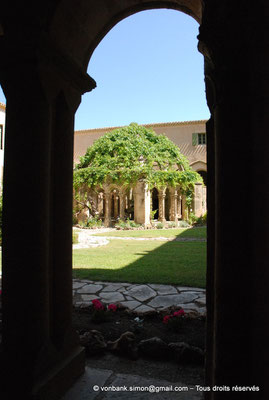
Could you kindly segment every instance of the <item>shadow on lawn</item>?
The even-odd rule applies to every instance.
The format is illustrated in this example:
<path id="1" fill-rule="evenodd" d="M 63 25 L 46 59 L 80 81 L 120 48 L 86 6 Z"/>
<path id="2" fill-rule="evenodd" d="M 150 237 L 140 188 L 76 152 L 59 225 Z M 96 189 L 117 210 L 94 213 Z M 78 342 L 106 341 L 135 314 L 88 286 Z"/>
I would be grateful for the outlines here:
<path id="1" fill-rule="evenodd" d="M 187 241 L 195 236 L 191 234 L 191 230 L 196 228 L 190 228 L 186 238 L 186 231 L 177 235 L 174 239 L 163 243 L 153 250 L 147 250 L 134 254 L 142 257 L 137 260 L 118 269 L 94 268 L 96 269 L 86 268 L 77 268 L 73 269 L 73 277 L 81 279 L 86 279 L 104 281 L 120 282 L 143 283 L 176 284 L 184 286 L 205 287 L 206 273 L 206 244 L 204 240 L 199 241 L 197 237 L 195 241 Z M 131 241 L 122 240 L 122 252 L 131 250 Z M 184 236 L 184 241 L 179 240 Z M 105 252 L 105 246 L 101 248 Z"/>

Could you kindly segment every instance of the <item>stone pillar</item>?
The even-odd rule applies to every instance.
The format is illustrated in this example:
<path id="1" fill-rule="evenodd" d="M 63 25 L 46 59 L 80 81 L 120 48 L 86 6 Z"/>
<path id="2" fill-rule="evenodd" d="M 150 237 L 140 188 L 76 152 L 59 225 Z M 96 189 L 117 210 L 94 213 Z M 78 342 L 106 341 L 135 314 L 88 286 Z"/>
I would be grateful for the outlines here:
<path id="1" fill-rule="evenodd" d="M 105 191 L 104 194 L 105 205 L 104 216 L 104 226 L 106 227 L 110 227 L 111 223 L 111 200 L 112 196 L 110 191 Z"/>
<path id="2" fill-rule="evenodd" d="M 183 194 L 182 197 L 182 211 L 181 209 L 182 216 L 182 220 L 187 221 L 188 219 L 188 209 L 186 201 L 186 195 Z"/>
<path id="3" fill-rule="evenodd" d="M 163 223 L 167 222 L 166 221 L 165 216 L 165 198 L 166 196 L 165 191 L 166 189 L 164 188 L 162 188 L 158 190 L 158 194 L 159 208 L 159 215 L 158 220 Z"/>
<path id="4" fill-rule="evenodd" d="M 99 192 L 98 194 L 97 203 L 97 207 L 99 217 L 101 215 L 102 215 L 104 210 L 103 209 L 103 192 Z"/>
<path id="5" fill-rule="evenodd" d="M 194 187 L 194 191 L 193 206 L 193 211 L 195 215 L 195 216 L 199 217 L 203 215 L 203 184 L 201 183 L 196 183 Z"/>
<path id="6" fill-rule="evenodd" d="M 177 224 L 178 220 L 177 212 L 178 200 L 178 193 L 176 189 L 172 188 L 170 190 L 170 220 L 176 222 Z"/>
<path id="7" fill-rule="evenodd" d="M 182 217 L 182 209 L 181 204 L 182 198 L 181 194 L 179 190 L 177 190 L 178 194 L 177 201 L 177 217 L 181 219 Z"/>
<path id="8" fill-rule="evenodd" d="M 125 216 L 126 202 L 126 195 L 125 191 L 123 191 L 121 190 L 119 195 L 120 201 L 120 218 L 121 220 L 125 220 Z"/>
<path id="9" fill-rule="evenodd" d="M 207 211 L 207 187 L 203 186 L 202 195 L 202 215 L 204 215 Z"/>
<path id="10" fill-rule="evenodd" d="M 206 57 L 206 79 L 207 97 L 212 115 L 210 123 L 210 166 L 214 163 L 213 176 L 208 178 L 208 246 L 207 319 L 208 329 L 207 338 L 206 385 L 219 385 L 239 386 L 252 385 L 259 386 L 260 390 L 255 396 L 260 399 L 269 399 L 268 372 L 269 346 L 268 347 L 269 327 L 266 323 L 269 299 L 269 271 L 268 267 L 269 249 L 269 216 L 266 211 L 269 203 L 268 180 L 269 160 L 268 156 L 269 140 L 267 133 L 269 122 L 269 92 L 268 73 L 269 67 L 268 48 L 269 44 L 268 27 L 269 3 L 264 1 L 259 2 L 259 7 L 251 7 L 245 2 L 206 2 L 199 38 L 200 42 L 199 47 Z M 240 200 L 240 212 L 237 218 L 237 229 L 231 229 L 231 192 Z M 235 172 L 239 165 L 249 165 L 250 161 L 252 166 L 247 174 L 242 174 L 239 179 L 235 179 Z M 211 400 L 219 400 L 225 397 L 224 393 L 211 392 L 205 395 Z M 229 392 L 229 400 L 238 399 L 238 393 Z M 241 393 L 240 398 L 247 398 L 248 394 Z"/>
<path id="11" fill-rule="evenodd" d="M 114 202 L 114 219 L 117 219 L 119 215 L 119 207 L 118 205 L 119 197 L 118 193 L 114 192 L 113 196 Z"/>
<path id="12" fill-rule="evenodd" d="M 3 348 L 1 364 L 4 368 L 1 374 L 1 398 L 55 399 L 59 397 L 84 370 L 84 351 L 78 344 L 78 338 L 72 327 L 72 242 L 73 144 L 74 114 L 80 102 L 81 86 L 92 88 L 94 84 L 83 73 L 73 69 L 67 60 L 51 50 L 50 43 L 45 42 L 38 51 L 26 43 L 21 47 L 8 48 L 8 54 L 1 59 L 0 68 L 0 80 L 7 99 L 3 208 L 3 239 L 2 272 Z M 16 384 L 10 386 L 10 376 L 16 377 Z M 18 209 L 18 193 L 19 195 L 20 216 L 14 211 Z M 1 46 L 6 41 L 2 37 Z M 14 61 L 9 57 L 14 54 Z M 77 78 L 77 85 L 72 85 Z"/>
<path id="13" fill-rule="evenodd" d="M 134 219 L 136 223 L 140 224 L 144 224 L 145 226 L 150 225 L 150 191 L 147 184 L 145 182 L 141 181 L 142 182 L 138 182 L 133 192 L 134 198 Z"/>

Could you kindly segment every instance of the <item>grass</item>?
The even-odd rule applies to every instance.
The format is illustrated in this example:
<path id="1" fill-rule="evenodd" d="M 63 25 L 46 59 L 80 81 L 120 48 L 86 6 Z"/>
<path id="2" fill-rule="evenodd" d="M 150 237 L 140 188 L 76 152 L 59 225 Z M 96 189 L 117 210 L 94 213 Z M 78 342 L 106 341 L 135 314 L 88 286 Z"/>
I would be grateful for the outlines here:
<path id="1" fill-rule="evenodd" d="M 159 237 L 176 238 L 176 237 L 183 238 L 195 238 L 199 239 L 206 238 L 206 227 L 195 227 L 193 228 L 184 228 L 164 229 L 160 230 L 156 229 L 140 230 L 117 230 L 109 232 L 99 233 L 95 234 L 95 236 L 130 237 L 153 238 Z"/>
<path id="2" fill-rule="evenodd" d="M 105 281 L 141 283 L 150 283 L 175 284 L 184 286 L 205 287 L 206 269 L 206 242 L 177 242 L 173 241 L 164 243 L 156 241 L 127 241 L 111 240 L 107 246 L 88 249 L 78 249 L 73 251 L 73 275 L 75 278 Z"/>
<path id="3" fill-rule="evenodd" d="M 77 244 L 78 242 L 78 233 L 73 230 L 72 233 L 72 242 L 73 244 Z"/>

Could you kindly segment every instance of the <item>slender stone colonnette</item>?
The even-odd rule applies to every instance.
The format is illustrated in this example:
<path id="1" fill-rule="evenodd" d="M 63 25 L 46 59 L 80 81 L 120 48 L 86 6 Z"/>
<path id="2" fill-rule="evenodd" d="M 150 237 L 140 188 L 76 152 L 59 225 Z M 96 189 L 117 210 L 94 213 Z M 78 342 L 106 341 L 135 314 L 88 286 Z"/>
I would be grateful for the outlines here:
<path id="1" fill-rule="evenodd" d="M 151 284 L 138 284 L 122 283 L 100 282 L 95 282 L 88 280 L 83 280 L 73 279 L 73 305 L 80 307 L 85 307 L 89 305 L 93 299 L 98 299 L 104 303 L 120 303 L 127 308 L 138 313 L 144 313 L 163 310 L 172 306 L 182 307 L 186 312 L 195 311 L 202 315 L 206 313 L 206 305 L 205 290 L 198 288 L 182 287 L 173 285 Z"/>

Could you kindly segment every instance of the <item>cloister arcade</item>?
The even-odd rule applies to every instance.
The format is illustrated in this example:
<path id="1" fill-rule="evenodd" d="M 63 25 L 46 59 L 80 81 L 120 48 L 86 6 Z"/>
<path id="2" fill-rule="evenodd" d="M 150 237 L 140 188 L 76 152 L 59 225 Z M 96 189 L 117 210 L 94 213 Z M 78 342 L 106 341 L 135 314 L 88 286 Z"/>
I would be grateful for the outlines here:
<path id="1" fill-rule="evenodd" d="M 182 193 L 179 186 L 175 187 L 149 188 L 145 183 L 140 182 L 133 188 L 129 188 L 128 186 L 106 185 L 102 187 L 90 188 L 87 191 L 88 198 L 90 198 L 95 217 L 102 219 L 106 227 L 113 225 L 120 220 L 124 221 L 130 219 L 139 224 L 149 227 L 153 219 L 164 223 L 168 221 L 173 222 L 177 225 L 179 220 L 187 220 L 189 211 L 186 200 L 186 195 Z M 206 187 L 198 182 L 195 186 L 193 199 L 191 209 L 198 218 L 206 213 Z M 90 217 L 89 209 L 80 211 L 77 215 L 78 220 L 82 221 Z"/>

